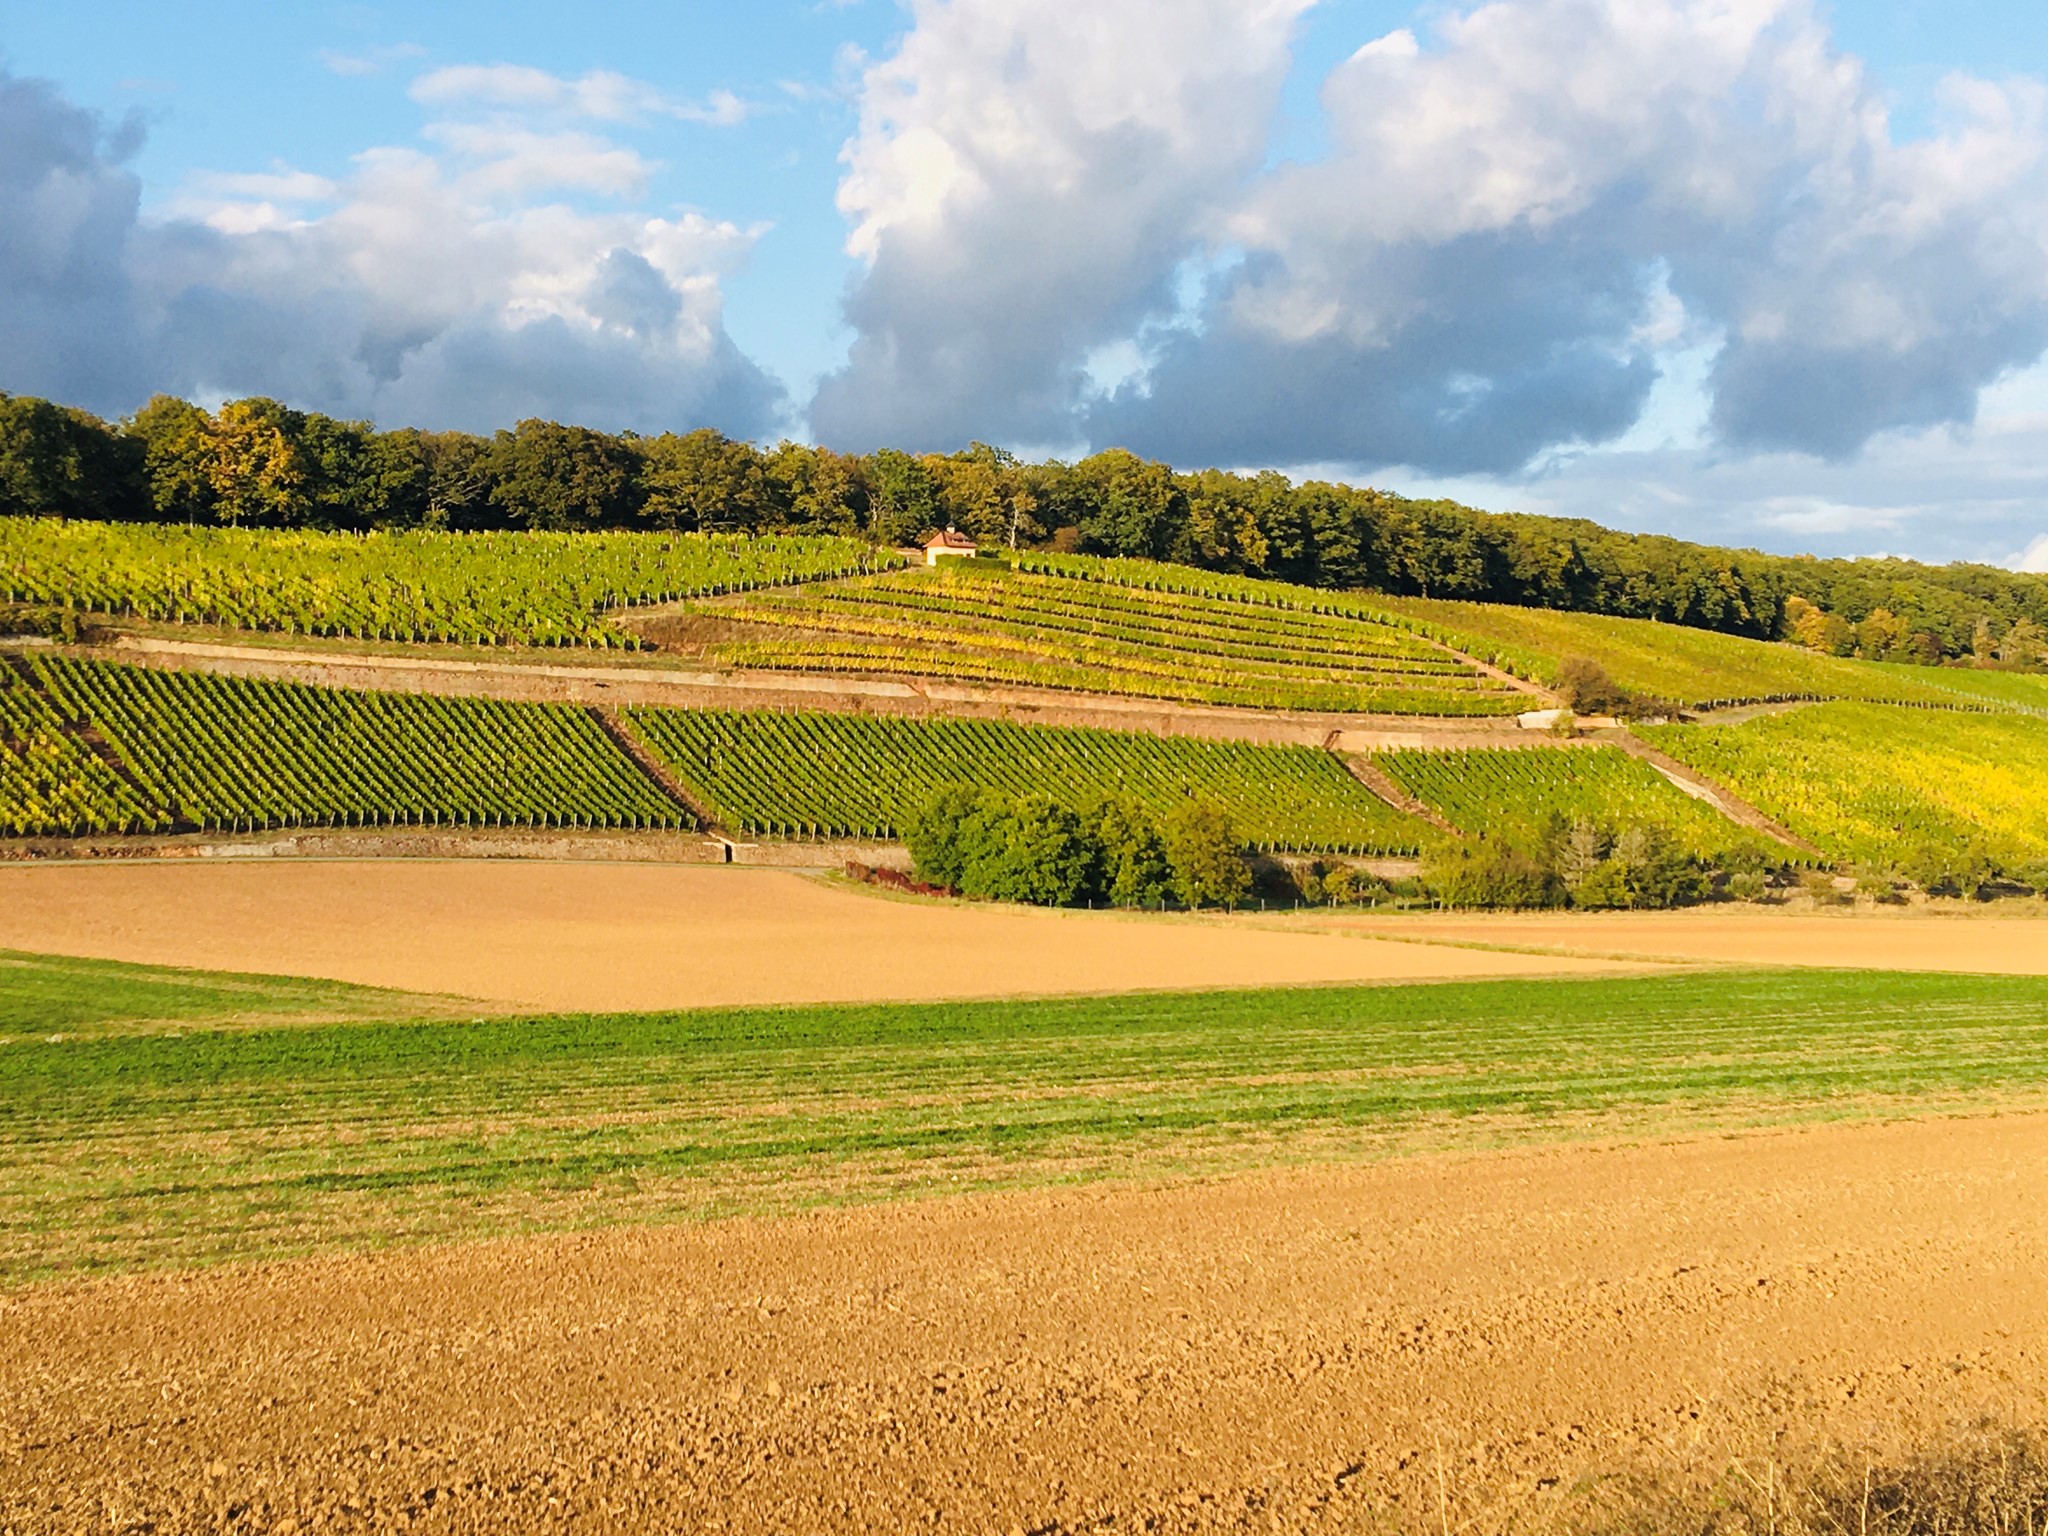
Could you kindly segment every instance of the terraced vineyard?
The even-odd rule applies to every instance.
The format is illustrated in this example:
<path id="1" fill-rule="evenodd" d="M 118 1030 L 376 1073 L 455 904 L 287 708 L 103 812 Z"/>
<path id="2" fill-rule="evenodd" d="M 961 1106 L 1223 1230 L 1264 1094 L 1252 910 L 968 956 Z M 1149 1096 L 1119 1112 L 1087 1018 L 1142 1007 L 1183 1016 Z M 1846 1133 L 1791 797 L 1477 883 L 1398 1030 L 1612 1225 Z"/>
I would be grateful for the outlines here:
<path id="1" fill-rule="evenodd" d="M 1734 823 L 1716 810 L 1683 793 L 1646 763 L 1612 746 L 1488 748 L 1452 751 L 1404 750 L 1376 753 L 1374 760 L 1396 784 L 1465 832 L 1484 835 L 1515 846 L 1533 847 L 1554 823 L 1590 822 L 1612 832 L 1645 825 L 1663 831 L 1683 853 L 1712 861 L 1744 848 L 1783 858 L 1786 850 Z"/>
<path id="2" fill-rule="evenodd" d="M 1543 609 L 1401 597 L 1375 598 L 1395 620 L 1535 682 L 1553 686 L 1561 663 L 1572 657 L 1595 658 L 1621 686 L 1695 709 L 1730 703 L 1791 699 L 1842 699 L 1915 703 L 1951 708 L 1971 706 L 1957 691 L 1911 674 L 1922 669 L 1894 668 L 1820 655 L 1797 646 L 1648 621 Z"/>
<path id="3" fill-rule="evenodd" d="M 687 823 L 688 815 L 655 787 L 585 711 L 568 706 L 333 689 L 57 658 L 32 663 L 57 717 L 71 727 L 88 726 L 109 742 L 136 781 L 148 823 L 177 822 L 215 831 L 296 826 L 462 825 L 477 826 L 671 827 Z M 123 830 L 134 818 L 114 799 L 62 830 Z"/>
<path id="4" fill-rule="evenodd" d="M 627 716 L 679 779 L 727 824 L 752 836 L 896 837 L 907 818 L 942 788 L 967 782 L 1019 796 L 1052 792 L 1070 800 L 1095 795 L 1128 796 L 1161 813 L 1191 797 L 1217 800 L 1232 809 L 1247 835 L 1259 848 L 1364 853 L 1411 853 L 1424 828 L 1368 791 L 1329 754 L 1313 750 L 976 720 L 888 718 L 813 714 L 750 714 L 639 708 Z"/>
<path id="5" fill-rule="evenodd" d="M 1833 702 L 1730 725 L 1639 728 L 1638 734 L 1682 762 L 1714 777 L 1842 863 L 1867 860 L 1888 867 L 1968 848 L 1977 850 L 2012 873 L 2048 865 L 2048 721 L 2030 715 L 1932 712 Z"/>
<path id="6" fill-rule="evenodd" d="M 1075 577 L 1048 557 L 1032 557 L 1018 566 L 978 560 L 743 598 L 705 610 L 725 620 L 775 631 L 774 637 L 736 640 L 717 647 L 716 658 L 731 666 L 821 671 L 902 673 L 1247 707 L 1471 716 L 1510 713 L 1527 699 L 1438 647 L 1317 594 L 1272 583 L 1257 600 Z"/>
<path id="7" fill-rule="evenodd" d="M 91 612 L 317 636 L 507 645 L 630 647 L 639 642 L 607 621 L 611 609 L 868 571 L 899 559 L 845 538 L 781 536 L 750 538 L 630 533 L 337 533 L 101 523 L 0 517 L 0 600 L 64 606 Z"/>
<path id="8" fill-rule="evenodd" d="M 66 726 L 47 700 L 0 657 L 0 836 L 67 835 L 97 830 L 150 831 L 160 829 L 169 819 L 160 809 L 146 806 L 139 795 Z"/>

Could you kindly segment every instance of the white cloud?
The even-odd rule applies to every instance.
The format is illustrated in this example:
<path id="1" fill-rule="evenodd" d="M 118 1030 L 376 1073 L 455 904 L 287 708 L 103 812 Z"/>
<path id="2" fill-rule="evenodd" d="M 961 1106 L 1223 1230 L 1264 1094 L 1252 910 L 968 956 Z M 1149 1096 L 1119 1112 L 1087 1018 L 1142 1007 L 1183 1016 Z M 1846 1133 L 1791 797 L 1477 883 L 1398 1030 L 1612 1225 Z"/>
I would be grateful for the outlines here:
<path id="1" fill-rule="evenodd" d="M 702 215 L 652 216 L 629 205 L 644 188 L 645 163 L 600 138 L 492 125 L 442 125 L 431 139 L 439 153 L 387 146 L 362 153 L 345 177 L 326 179 L 286 168 L 199 178 L 161 219 L 137 221 L 137 184 L 115 162 L 99 123 L 45 87 L 0 77 L 0 288 L 11 300 L 0 314 L 0 389 L 40 393 L 117 414 L 159 389 L 199 397 L 269 393 L 301 406 L 399 424 L 488 430 L 533 413 L 643 431 L 710 423 L 747 436 L 766 430 L 777 411 L 778 388 L 736 349 L 723 328 L 723 282 L 761 233 Z M 585 206 L 534 200 L 532 194 L 566 188 L 586 194 Z"/>
<path id="2" fill-rule="evenodd" d="M 749 106 L 729 89 L 714 90 L 703 104 L 673 99 L 652 85 L 611 71 L 591 71 L 572 79 L 527 66 L 496 64 L 447 66 L 422 74 L 410 86 L 414 100 L 430 106 L 475 107 L 523 112 L 544 112 L 616 123 L 638 122 L 652 116 L 665 116 L 717 126 L 731 126 L 746 120 Z"/>
<path id="3" fill-rule="evenodd" d="M 2032 540 L 2024 549 L 2010 557 L 2007 563 L 2011 568 L 2022 572 L 2048 574 L 2048 533 L 2043 533 Z"/>
<path id="4" fill-rule="evenodd" d="M 321 62 L 331 73 L 348 78 L 368 78 L 382 73 L 387 67 L 423 57 L 426 50 L 418 44 L 405 43 L 349 53 L 332 50 L 322 50 L 319 55 Z"/>
<path id="5" fill-rule="evenodd" d="M 1092 7 L 921 0 L 898 52 L 866 70 L 840 194 L 852 251 L 869 265 L 847 308 L 856 333 L 849 369 L 820 388 L 812 423 L 825 438 L 946 444 L 993 431 L 1032 441 L 1120 442 L 1186 463 L 1323 461 L 1503 475 L 1608 441 L 1711 442 L 1732 453 L 1852 456 L 1876 434 L 1972 421 L 1983 388 L 2048 348 L 2048 115 L 2040 81 L 1950 80 L 1935 133 L 1896 139 L 1882 92 L 1832 40 L 1813 0 L 1501 0 L 1451 9 L 1427 38 L 1404 31 L 1367 41 L 1322 82 L 1328 153 L 1315 163 L 1262 166 L 1274 91 L 1300 5 L 1109 0 Z M 1191 261 L 1213 274 L 1191 314 L 1169 291 Z"/>
<path id="6" fill-rule="evenodd" d="M 626 199 L 643 195 L 654 167 L 637 153 L 600 136 L 576 132 L 543 133 L 501 124 L 438 123 L 427 126 L 426 135 L 469 165 L 462 179 L 465 190 L 487 197 L 521 196 L 542 191 L 576 190 Z"/>
<path id="7" fill-rule="evenodd" d="M 977 435 L 1041 442 L 1071 438 L 1088 355 L 1133 333 L 1151 310 L 1170 302 L 1172 269 L 1195 247 L 1263 153 L 1296 19 L 1310 0 L 1122 0 L 1083 7 L 1057 0 L 915 0 L 912 27 L 892 56 L 865 66 L 859 78 L 860 129 L 845 150 L 839 204 L 852 226 L 847 247 L 867 269 L 848 307 L 858 334 L 848 369 L 825 381 L 812 410 L 815 429 L 829 441 L 955 444 Z"/>

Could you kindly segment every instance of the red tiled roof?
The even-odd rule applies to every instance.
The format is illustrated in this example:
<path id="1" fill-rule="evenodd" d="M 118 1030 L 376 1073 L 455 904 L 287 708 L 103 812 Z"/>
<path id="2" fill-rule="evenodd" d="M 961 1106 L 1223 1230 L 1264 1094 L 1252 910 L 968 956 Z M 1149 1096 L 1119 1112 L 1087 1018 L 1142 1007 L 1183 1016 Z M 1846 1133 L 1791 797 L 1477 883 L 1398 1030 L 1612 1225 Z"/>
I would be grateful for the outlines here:
<path id="1" fill-rule="evenodd" d="M 971 550 L 977 547 L 972 539 L 949 528 L 931 536 L 925 543 L 925 549 L 943 548 Z"/>

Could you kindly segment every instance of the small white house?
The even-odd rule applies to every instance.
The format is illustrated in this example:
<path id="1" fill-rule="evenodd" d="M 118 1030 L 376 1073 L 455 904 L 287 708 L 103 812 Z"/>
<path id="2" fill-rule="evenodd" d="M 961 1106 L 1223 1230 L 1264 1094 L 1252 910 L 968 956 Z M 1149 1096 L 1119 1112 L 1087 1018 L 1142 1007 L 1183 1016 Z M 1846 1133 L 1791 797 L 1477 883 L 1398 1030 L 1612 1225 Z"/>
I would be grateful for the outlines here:
<path id="1" fill-rule="evenodd" d="M 950 526 L 927 540 L 924 547 L 927 565 L 936 566 L 945 558 L 974 558 L 979 551 L 974 541 Z"/>

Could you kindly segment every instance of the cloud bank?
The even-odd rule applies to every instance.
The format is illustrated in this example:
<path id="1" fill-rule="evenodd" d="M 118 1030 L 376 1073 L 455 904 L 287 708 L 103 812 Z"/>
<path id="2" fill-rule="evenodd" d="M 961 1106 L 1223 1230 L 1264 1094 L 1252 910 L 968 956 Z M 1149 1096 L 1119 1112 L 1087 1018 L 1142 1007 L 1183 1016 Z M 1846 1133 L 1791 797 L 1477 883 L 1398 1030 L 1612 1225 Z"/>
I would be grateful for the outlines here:
<path id="1" fill-rule="evenodd" d="M 138 183 L 125 164 L 141 141 L 134 127 L 109 128 L 46 83 L 0 75 L 0 340 L 1 386 L 120 415 L 157 390 L 203 398 L 262 393 L 335 414 L 401 424 L 488 430 L 532 414 L 649 431 L 711 423 L 742 436 L 766 431 L 781 411 L 781 389 L 739 351 L 723 327 L 722 287 L 758 234 L 701 214 L 655 217 L 629 207 L 644 194 L 651 167 L 636 151 L 587 126 L 650 112 L 692 113 L 617 75 L 564 81 L 532 71 L 481 70 L 423 75 L 414 93 L 445 111 L 422 134 L 427 148 L 372 148 L 335 180 L 288 169 L 201 178 L 185 189 L 164 219 L 142 218 Z"/>
<path id="2" fill-rule="evenodd" d="M 1902 141 L 1858 62 L 1837 50 L 1809 0 L 1504 0 L 1452 12 L 1427 39 L 1402 31 L 1366 42 L 1320 84 L 1329 151 L 1311 164 L 1266 164 L 1271 120 L 1301 5 L 1245 0 L 1119 0 L 1086 9 L 1002 0 L 920 0 L 902 47 L 867 71 L 840 196 L 863 269 L 847 306 L 856 334 L 847 368 L 820 388 L 811 420 L 826 441 L 950 446 L 975 433 L 1042 443 L 1120 443 L 1181 462 L 1408 465 L 1438 474 L 1513 474 L 1560 447 L 1610 442 L 1631 428 L 1674 354 L 1707 347 L 1710 445 L 1725 453 L 1852 457 L 1878 433 L 1971 423 L 1983 388 L 2048 348 L 2048 95 L 2039 81 L 1948 80 L 1933 134 Z M 1113 388 L 1093 387 L 1090 361 L 1116 351 L 1137 362 Z"/>

